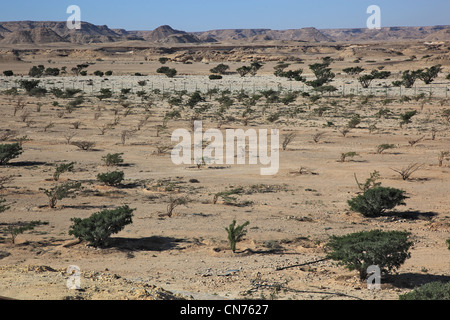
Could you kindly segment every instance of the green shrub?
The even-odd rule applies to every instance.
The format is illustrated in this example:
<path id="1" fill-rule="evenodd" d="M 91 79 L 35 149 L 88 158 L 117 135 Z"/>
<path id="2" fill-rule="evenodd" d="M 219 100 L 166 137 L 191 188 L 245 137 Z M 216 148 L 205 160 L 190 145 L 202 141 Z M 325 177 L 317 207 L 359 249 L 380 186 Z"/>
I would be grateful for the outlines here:
<path id="1" fill-rule="evenodd" d="M 73 172 L 75 162 L 70 162 L 72 163 L 61 164 L 56 166 L 55 171 L 53 175 L 53 179 L 56 181 L 58 181 L 61 174 L 65 172 Z"/>
<path id="2" fill-rule="evenodd" d="M 97 179 L 102 182 L 109 186 L 116 186 L 120 184 L 124 178 L 124 172 L 122 171 L 115 171 L 111 172 L 100 174 L 97 175 Z"/>
<path id="3" fill-rule="evenodd" d="M 4 198 L 0 198 L 0 213 L 1 213 L 9 209 L 10 207 L 6 205 L 1 204 L 7 201 Z"/>
<path id="4" fill-rule="evenodd" d="M 376 217 L 382 215 L 386 210 L 390 210 L 399 205 L 405 205 L 404 200 L 408 198 L 408 197 L 404 195 L 405 191 L 393 188 L 385 187 L 378 186 L 367 190 L 364 193 L 357 196 L 348 201 L 351 210 L 358 212 L 362 214 L 367 217 Z"/>
<path id="5" fill-rule="evenodd" d="M 221 63 L 222 64 L 220 64 L 215 67 L 211 69 L 210 70 L 211 73 L 220 74 L 224 74 L 229 68 L 229 66 Z"/>
<path id="6" fill-rule="evenodd" d="M 48 197 L 49 201 L 49 207 L 51 208 L 55 208 L 57 201 L 66 198 L 71 197 L 75 197 L 75 191 L 79 190 L 81 187 L 81 183 L 72 182 L 68 182 L 54 187 L 48 190 L 49 189 L 43 189 L 41 188 Z"/>
<path id="7" fill-rule="evenodd" d="M 104 210 L 93 214 L 88 218 L 85 219 L 75 218 L 70 219 L 73 223 L 69 230 L 69 234 L 74 236 L 81 240 L 88 241 L 90 245 L 97 247 L 103 247 L 108 245 L 111 235 L 120 232 L 127 225 L 132 223 L 133 211 L 136 209 L 131 209 L 127 205 L 111 210 Z"/>
<path id="8" fill-rule="evenodd" d="M 13 76 L 14 74 L 12 70 L 5 70 L 7 71 L 3 71 L 4 76 L 9 77 L 9 76 Z"/>
<path id="9" fill-rule="evenodd" d="M 124 162 L 123 158 L 122 157 L 123 153 L 116 153 L 112 154 L 108 153 L 107 155 L 102 157 L 102 161 L 104 161 L 106 166 L 116 166 Z"/>
<path id="10" fill-rule="evenodd" d="M 173 68 L 170 68 L 166 66 L 164 66 L 159 68 L 155 71 L 158 73 L 161 73 L 166 75 L 167 77 L 172 78 L 177 74 L 177 70 Z"/>
<path id="11" fill-rule="evenodd" d="M 17 157 L 23 152 L 22 148 L 19 143 L 15 143 L 13 144 L 4 144 L 0 145 L 0 165 L 3 165 L 7 163 L 11 160 Z"/>
<path id="12" fill-rule="evenodd" d="M 332 251 L 326 254 L 328 258 L 339 261 L 339 264 L 344 265 L 350 270 L 359 270 L 360 280 L 366 279 L 367 275 L 367 268 L 372 265 L 377 265 L 383 273 L 387 273 L 399 268 L 410 255 L 408 251 L 412 244 L 408 239 L 410 233 L 399 231 L 389 231 L 374 230 L 370 231 L 365 231 L 349 234 L 342 236 L 332 236 L 326 246 L 326 248 Z"/>
<path id="13" fill-rule="evenodd" d="M 209 79 L 212 80 L 219 80 L 223 78 L 221 75 L 213 74 L 211 75 L 209 75 Z"/>
<path id="14" fill-rule="evenodd" d="M 450 238 L 446 240 L 446 243 L 448 244 L 448 248 L 450 251 Z"/>
<path id="15" fill-rule="evenodd" d="M 421 286 L 408 293 L 399 296 L 399 300 L 450 300 L 450 282 L 444 282 L 434 281 L 436 282 L 431 282 Z"/>
<path id="16" fill-rule="evenodd" d="M 26 92 L 29 93 L 39 85 L 40 81 L 41 80 L 20 80 L 19 83 L 21 88 L 25 89 Z"/>

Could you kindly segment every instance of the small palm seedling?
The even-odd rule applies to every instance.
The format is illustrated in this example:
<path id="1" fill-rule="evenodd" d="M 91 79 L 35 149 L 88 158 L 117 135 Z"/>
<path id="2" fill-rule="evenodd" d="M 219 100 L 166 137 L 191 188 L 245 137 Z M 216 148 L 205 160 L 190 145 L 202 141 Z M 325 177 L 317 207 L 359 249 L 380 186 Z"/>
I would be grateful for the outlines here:
<path id="1" fill-rule="evenodd" d="M 412 163 L 407 166 L 401 169 L 395 169 L 390 168 L 394 171 L 400 174 L 403 180 L 408 180 L 412 174 L 420 169 L 424 166 L 424 164 Z"/>
<path id="2" fill-rule="evenodd" d="M 65 183 L 54 187 L 48 190 L 49 189 L 39 189 L 42 190 L 48 197 L 49 203 L 49 207 L 54 209 L 56 205 L 58 200 L 62 200 L 62 199 L 70 197 L 74 198 L 75 196 L 75 192 L 81 189 L 81 183 L 69 182 L 70 183 Z"/>
<path id="3" fill-rule="evenodd" d="M 61 164 L 56 166 L 55 172 L 53 174 L 53 179 L 54 181 L 58 181 L 61 174 L 65 172 L 73 172 L 75 162 L 70 162 L 72 163 Z"/>
<path id="4" fill-rule="evenodd" d="M 236 226 L 236 220 L 232 220 L 234 221 L 229 225 L 230 226 L 225 228 L 228 234 L 228 241 L 230 245 L 230 248 L 234 254 L 235 250 L 236 252 L 236 244 L 241 241 L 246 234 L 247 232 L 245 228 L 249 225 L 249 221 L 247 221 L 241 225 Z"/>

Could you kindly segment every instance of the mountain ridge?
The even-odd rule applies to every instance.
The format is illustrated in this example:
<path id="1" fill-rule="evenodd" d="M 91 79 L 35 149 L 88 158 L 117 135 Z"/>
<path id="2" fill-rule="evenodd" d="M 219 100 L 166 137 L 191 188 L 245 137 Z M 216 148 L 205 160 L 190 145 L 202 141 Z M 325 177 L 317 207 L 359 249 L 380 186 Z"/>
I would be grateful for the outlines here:
<path id="1" fill-rule="evenodd" d="M 111 29 L 105 25 L 97 25 L 87 22 L 81 22 L 81 30 L 71 30 L 67 28 L 66 22 L 54 21 L 6 21 L 0 23 L 0 44 L 34 44 L 57 43 L 62 42 L 79 44 L 100 43 L 107 43 L 132 40 L 161 44 L 208 43 L 234 41 L 260 42 L 269 41 L 331 42 L 372 41 L 414 40 L 435 41 L 450 41 L 450 25 L 407 27 L 384 27 L 379 29 L 353 28 L 319 29 L 312 27 L 293 29 L 277 30 L 258 28 L 217 29 L 213 30 L 196 32 L 188 32 L 174 29 L 168 25 L 164 25 L 152 30 L 139 30 Z"/>

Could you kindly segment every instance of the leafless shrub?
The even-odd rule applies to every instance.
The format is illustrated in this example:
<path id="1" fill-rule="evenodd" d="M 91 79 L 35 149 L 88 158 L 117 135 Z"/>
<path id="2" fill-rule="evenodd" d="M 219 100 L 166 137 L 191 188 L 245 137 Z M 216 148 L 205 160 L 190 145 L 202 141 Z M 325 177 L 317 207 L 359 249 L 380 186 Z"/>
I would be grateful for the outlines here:
<path id="1" fill-rule="evenodd" d="M 122 145 L 125 145 L 127 139 L 134 135 L 136 131 L 134 130 L 123 130 L 121 134 L 121 141 Z"/>
<path id="2" fill-rule="evenodd" d="M 66 139 L 68 145 L 69 144 L 70 144 L 71 139 L 77 135 L 76 133 L 72 132 L 68 132 L 64 134 L 64 138 Z"/>
<path id="3" fill-rule="evenodd" d="M 112 129 L 114 126 L 114 124 L 107 124 L 103 125 L 104 126 L 98 128 L 100 131 L 100 135 L 104 135 L 108 129 L 109 130 Z"/>
<path id="4" fill-rule="evenodd" d="M 96 112 L 94 115 L 94 120 L 98 120 L 102 114 L 101 112 Z"/>
<path id="5" fill-rule="evenodd" d="M 95 145 L 95 142 L 87 141 L 74 141 L 76 142 L 72 142 L 71 144 L 76 146 L 81 149 L 86 151 L 90 151 Z"/>
<path id="6" fill-rule="evenodd" d="M 346 135 L 350 132 L 350 128 L 346 127 L 342 127 L 344 128 L 340 128 L 338 131 L 344 136 L 342 137 L 346 137 Z"/>
<path id="7" fill-rule="evenodd" d="M 171 218 L 173 214 L 173 210 L 177 207 L 181 205 L 186 205 L 189 201 L 186 197 L 174 198 L 171 197 L 169 201 L 169 203 L 167 207 L 167 211 L 166 215 Z"/>
<path id="8" fill-rule="evenodd" d="M 390 168 L 394 171 L 400 174 L 403 180 L 408 180 L 412 174 L 420 169 L 424 166 L 424 164 L 412 163 L 407 166 L 401 169 Z"/>
<path id="9" fill-rule="evenodd" d="M 290 133 L 285 135 L 284 134 L 282 145 L 283 152 L 287 147 L 292 141 L 296 136 L 296 134 L 294 133 Z"/>
<path id="10" fill-rule="evenodd" d="M 340 160 L 338 161 L 342 162 L 346 162 L 344 161 L 349 157 L 353 158 L 354 157 L 359 155 L 355 152 L 347 152 L 345 153 L 341 153 Z"/>
<path id="11" fill-rule="evenodd" d="M 1 142 L 10 140 L 16 136 L 17 134 L 17 132 L 16 131 L 8 130 L 1 133 L 0 134 L 0 140 Z"/>
<path id="12" fill-rule="evenodd" d="M 413 146 L 419 142 L 424 139 L 425 136 L 423 136 L 417 139 L 409 139 L 408 142 L 410 145 L 411 146 Z"/>
<path id="13" fill-rule="evenodd" d="M 0 176 L 0 189 L 4 189 L 5 188 L 5 184 L 12 182 L 14 180 L 14 176 L 12 175 L 8 175 L 10 176 Z"/>
<path id="14" fill-rule="evenodd" d="M 158 155 L 162 155 L 167 153 L 171 148 L 171 146 L 169 145 L 161 144 L 157 144 L 156 147 L 157 151 L 156 149 L 156 154 Z"/>
<path id="15" fill-rule="evenodd" d="M 25 110 L 20 116 L 20 118 L 22 122 L 26 122 L 31 114 L 31 112 L 27 110 Z"/>
<path id="16" fill-rule="evenodd" d="M 431 130 L 431 139 L 434 141 L 436 137 L 436 135 L 438 131 L 438 128 L 437 130 L 434 126 Z"/>
<path id="17" fill-rule="evenodd" d="M 54 127 L 54 123 L 52 122 L 51 122 L 45 126 L 44 127 L 44 132 L 47 132 L 47 130 Z"/>
<path id="18" fill-rule="evenodd" d="M 72 122 L 72 125 L 74 129 L 78 129 L 80 127 L 81 123 L 81 121 L 74 121 L 76 122 Z"/>
<path id="19" fill-rule="evenodd" d="M 23 110 L 25 106 L 25 102 L 23 98 L 21 97 L 19 97 L 16 104 L 14 108 L 14 116 L 16 116 L 17 111 L 22 110 Z"/>
<path id="20" fill-rule="evenodd" d="M 62 118 L 65 114 L 66 113 L 62 110 L 60 110 L 57 112 L 57 116 L 58 118 Z"/>
<path id="21" fill-rule="evenodd" d="M 320 139 L 324 134 L 325 136 L 325 132 L 319 132 L 313 135 L 313 141 L 316 143 L 318 143 Z"/>

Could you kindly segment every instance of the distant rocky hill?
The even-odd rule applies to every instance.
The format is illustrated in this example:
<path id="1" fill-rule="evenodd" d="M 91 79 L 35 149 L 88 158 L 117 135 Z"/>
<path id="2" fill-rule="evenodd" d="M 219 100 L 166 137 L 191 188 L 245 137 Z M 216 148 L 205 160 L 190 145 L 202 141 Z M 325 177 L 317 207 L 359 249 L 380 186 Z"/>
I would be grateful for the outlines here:
<path id="1" fill-rule="evenodd" d="M 151 31 L 128 31 L 124 29 L 111 29 L 106 26 L 99 26 L 86 22 L 82 22 L 80 30 L 71 30 L 67 28 L 66 22 L 38 21 L 14 21 L 10 22 L 0 22 L 0 43 L 9 45 L 20 44 L 73 43 L 78 44 L 101 43 L 108 43 L 120 41 L 134 40 L 151 43 L 168 44 L 207 43 L 237 41 L 248 41 L 249 43 L 269 41 L 295 41 L 314 42 L 381 41 L 421 40 L 428 41 L 450 41 L 450 26 L 410 27 L 388 27 L 374 30 L 365 28 L 339 29 L 325 29 L 307 28 L 283 30 L 259 29 L 232 29 L 214 30 L 199 32 L 187 32 L 174 29 L 167 25 L 161 26 Z"/>
<path id="2" fill-rule="evenodd" d="M 98 26 L 86 22 L 82 22 L 80 30 L 71 30 L 67 28 L 66 22 L 36 21 L 15 21 L 13 22 L 0 22 L 0 36 L 3 38 L 0 43 L 13 44 L 30 43 L 39 44 L 57 42 L 66 42 L 83 44 L 88 43 L 100 43 L 117 41 L 122 40 L 128 40 L 127 35 L 117 33 L 105 26 Z"/>

